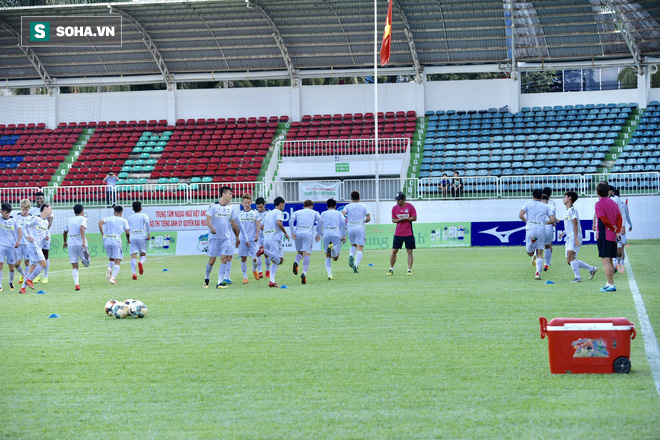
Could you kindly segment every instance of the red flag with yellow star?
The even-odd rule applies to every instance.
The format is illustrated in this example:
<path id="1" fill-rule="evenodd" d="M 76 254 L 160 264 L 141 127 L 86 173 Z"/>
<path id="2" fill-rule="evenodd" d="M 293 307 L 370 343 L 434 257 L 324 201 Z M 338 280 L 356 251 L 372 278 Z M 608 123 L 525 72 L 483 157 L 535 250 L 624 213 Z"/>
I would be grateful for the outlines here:
<path id="1" fill-rule="evenodd" d="M 389 0 L 389 4 L 385 28 L 381 48 L 380 55 L 381 65 L 385 65 L 390 62 L 391 46 L 391 36 L 392 14 L 392 0 Z"/>

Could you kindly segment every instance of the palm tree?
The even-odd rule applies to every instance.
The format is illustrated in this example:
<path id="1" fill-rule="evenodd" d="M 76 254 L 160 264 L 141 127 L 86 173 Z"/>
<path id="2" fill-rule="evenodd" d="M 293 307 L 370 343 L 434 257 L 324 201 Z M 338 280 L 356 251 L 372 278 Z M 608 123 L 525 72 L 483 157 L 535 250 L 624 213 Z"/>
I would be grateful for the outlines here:
<path id="1" fill-rule="evenodd" d="M 637 68 L 634 66 L 628 66 L 621 70 L 618 75 L 617 79 L 623 89 L 628 89 L 637 88 L 637 84 L 638 74 Z"/>

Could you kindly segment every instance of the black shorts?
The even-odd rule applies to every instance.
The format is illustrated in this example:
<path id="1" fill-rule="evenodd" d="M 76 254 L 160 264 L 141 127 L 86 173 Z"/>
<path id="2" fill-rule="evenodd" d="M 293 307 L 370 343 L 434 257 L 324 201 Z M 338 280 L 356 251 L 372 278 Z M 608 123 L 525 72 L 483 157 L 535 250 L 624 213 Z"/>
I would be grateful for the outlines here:
<path id="1" fill-rule="evenodd" d="M 406 249 L 414 249 L 416 248 L 415 244 L 415 240 L 414 236 L 396 236 L 395 234 L 393 241 L 393 249 L 401 249 L 403 245 L 404 242 L 406 246 Z"/>
<path id="2" fill-rule="evenodd" d="M 597 241 L 598 250 L 600 258 L 613 258 L 617 257 L 617 245 L 615 241 L 607 241 L 609 240 L 599 238 Z"/>

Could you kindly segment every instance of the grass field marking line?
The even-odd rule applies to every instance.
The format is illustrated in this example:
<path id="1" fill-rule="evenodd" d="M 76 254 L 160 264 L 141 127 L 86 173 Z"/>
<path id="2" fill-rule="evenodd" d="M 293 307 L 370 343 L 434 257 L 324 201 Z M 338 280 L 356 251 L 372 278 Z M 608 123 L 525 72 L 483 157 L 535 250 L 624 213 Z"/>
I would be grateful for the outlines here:
<path id="1" fill-rule="evenodd" d="M 654 380 L 657 393 L 660 395 L 660 351 L 655 333 L 651 324 L 644 304 L 643 299 L 636 282 L 633 270 L 628 258 L 626 258 L 625 263 L 629 284 L 635 304 L 640 323 L 641 331 L 643 336 L 645 349 L 650 367 Z"/>
<path id="2" fill-rule="evenodd" d="M 83 267 L 79 267 L 80 270 L 86 269 L 86 270 L 98 268 L 105 268 L 109 266 L 106 263 L 105 265 L 99 266 Z M 176 255 L 166 255 L 168 256 L 164 256 L 149 258 L 148 260 L 150 261 L 173 257 Z M 50 274 L 57 273 L 69 272 L 71 271 L 70 267 L 69 269 L 55 271 L 51 271 L 49 272 Z M 128 261 L 128 264 L 130 264 L 130 261 Z"/>

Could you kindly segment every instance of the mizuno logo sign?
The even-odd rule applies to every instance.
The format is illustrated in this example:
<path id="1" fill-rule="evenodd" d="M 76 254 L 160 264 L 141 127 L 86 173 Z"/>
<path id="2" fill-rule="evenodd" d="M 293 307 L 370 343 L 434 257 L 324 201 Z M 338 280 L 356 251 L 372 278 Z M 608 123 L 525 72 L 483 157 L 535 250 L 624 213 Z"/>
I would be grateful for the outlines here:
<path id="1" fill-rule="evenodd" d="M 525 226 L 507 231 L 499 232 L 497 227 L 492 228 L 484 231 L 480 231 L 479 233 L 492 235 L 498 238 L 501 243 L 509 243 L 509 237 L 514 233 L 525 229 Z"/>

